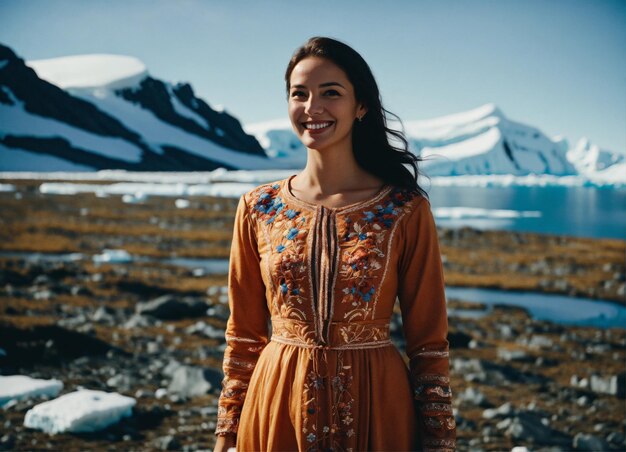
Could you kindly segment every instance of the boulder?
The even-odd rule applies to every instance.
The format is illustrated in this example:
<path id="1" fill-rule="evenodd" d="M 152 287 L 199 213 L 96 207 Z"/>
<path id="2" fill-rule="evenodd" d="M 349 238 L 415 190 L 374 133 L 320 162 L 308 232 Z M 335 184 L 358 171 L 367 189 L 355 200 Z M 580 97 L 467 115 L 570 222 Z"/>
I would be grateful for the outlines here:
<path id="1" fill-rule="evenodd" d="M 136 312 L 141 315 L 148 315 L 163 320 L 176 320 L 184 318 L 195 317 L 205 315 L 208 306 L 203 299 L 188 297 L 180 298 L 173 295 L 164 295 L 150 301 L 138 303 L 136 308 Z"/>

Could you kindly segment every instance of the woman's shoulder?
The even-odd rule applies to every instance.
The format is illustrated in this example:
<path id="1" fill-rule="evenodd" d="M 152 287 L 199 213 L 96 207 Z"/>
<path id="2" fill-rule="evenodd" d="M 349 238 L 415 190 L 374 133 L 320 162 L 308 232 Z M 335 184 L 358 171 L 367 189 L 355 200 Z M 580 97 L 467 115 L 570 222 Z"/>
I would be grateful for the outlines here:
<path id="1" fill-rule="evenodd" d="M 279 194 L 282 184 L 285 179 L 280 179 L 273 181 L 262 183 L 246 191 L 242 196 L 242 198 L 248 210 L 253 218 L 265 215 L 280 207 L 281 200 Z"/>
<path id="2" fill-rule="evenodd" d="M 421 205 L 430 206 L 428 198 L 415 189 L 392 185 L 388 197 L 390 203 L 399 208 L 412 211 Z"/>

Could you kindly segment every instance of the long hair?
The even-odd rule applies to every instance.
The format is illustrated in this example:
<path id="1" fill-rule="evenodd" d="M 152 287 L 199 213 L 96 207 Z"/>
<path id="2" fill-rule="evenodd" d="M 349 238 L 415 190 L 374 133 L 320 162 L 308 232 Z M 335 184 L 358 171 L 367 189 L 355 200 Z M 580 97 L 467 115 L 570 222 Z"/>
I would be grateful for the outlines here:
<path id="1" fill-rule="evenodd" d="M 349 46 L 339 41 L 326 37 L 313 37 L 295 51 L 286 69 L 285 77 L 287 93 L 290 89 L 290 77 L 295 66 L 302 60 L 308 57 L 320 57 L 332 62 L 344 71 L 354 88 L 355 98 L 368 109 L 361 121 L 355 121 L 352 130 L 352 143 L 355 160 L 364 170 L 379 177 L 387 183 L 415 191 L 428 198 L 428 194 L 418 183 L 419 170 L 418 163 L 423 160 L 408 150 L 408 142 L 402 130 L 395 130 L 388 127 L 387 116 L 392 115 L 401 124 L 400 117 L 383 108 L 379 89 L 371 70 L 361 55 Z M 413 173 L 404 165 L 409 164 L 413 169 Z M 391 140 L 397 143 L 392 145 Z"/>

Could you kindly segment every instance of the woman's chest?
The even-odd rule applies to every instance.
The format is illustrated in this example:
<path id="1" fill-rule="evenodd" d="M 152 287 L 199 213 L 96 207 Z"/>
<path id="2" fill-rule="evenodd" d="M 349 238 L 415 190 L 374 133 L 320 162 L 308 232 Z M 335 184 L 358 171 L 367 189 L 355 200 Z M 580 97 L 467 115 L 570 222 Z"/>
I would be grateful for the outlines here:
<path id="1" fill-rule="evenodd" d="M 274 215 L 259 223 L 259 249 L 266 287 L 270 288 L 272 314 L 303 321 L 334 322 L 350 322 L 389 317 L 395 298 L 396 281 L 397 257 L 397 242 L 394 238 L 403 211 L 391 205 L 378 204 L 365 209 L 344 213 L 320 205 L 315 209 L 293 209 L 286 206 Z"/>

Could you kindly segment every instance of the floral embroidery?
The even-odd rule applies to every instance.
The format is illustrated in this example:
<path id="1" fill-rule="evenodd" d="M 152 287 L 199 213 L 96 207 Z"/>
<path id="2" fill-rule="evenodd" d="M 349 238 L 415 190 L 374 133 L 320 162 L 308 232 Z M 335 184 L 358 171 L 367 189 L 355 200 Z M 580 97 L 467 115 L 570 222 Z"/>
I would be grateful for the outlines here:
<path id="1" fill-rule="evenodd" d="M 264 226 L 273 226 L 277 232 L 267 231 L 272 243 L 279 242 L 274 249 L 277 253 L 271 253 L 266 257 L 272 261 L 272 276 L 276 282 L 279 296 L 276 305 L 283 317 L 304 320 L 308 317 L 302 307 L 302 301 L 307 296 L 306 285 L 307 268 L 305 264 L 306 239 L 308 235 L 307 218 L 298 210 L 287 208 L 279 194 L 280 184 L 260 186 L 253 195 L 254 203 L 253 210 Z"/>
<path id="2" fill-rule="evenodd" d="M 340 268 L 339 273 L 348 284 L 343 290 L 344 295 L 341 300 L 341 304 L 347 304 L 352 307 L 344 315 L 345 320 L 352 321 L 358 318 L 365 320 L 370 317 L 372 310 L 371 301 L 375 298 L 379 285 L 381 277 L 379 270 L 383 268 L 383 260 L 386 256 L 384 246 L 388 240 L 387 234 L 406 207 L 404 206 L 413 196 L 409 191 L 395 188 L 372 210 L 365 211 L 360 217 L 355 219 L 348 214 L 344 217 L 345 229 L 342 235 L 342 248 Z"/>
<path id="3" fill-rule="evenodd" d="M 281 198 L 277 195 L 280 185 L 275 183 L 274 185 L 263 187 L 266 189 L 261 190 L 256 201 L 253 208 L 257 215 L 268 224 L 272 223 L 276 218 L 277 214 L 283 210 L 284 204 Z"/>

